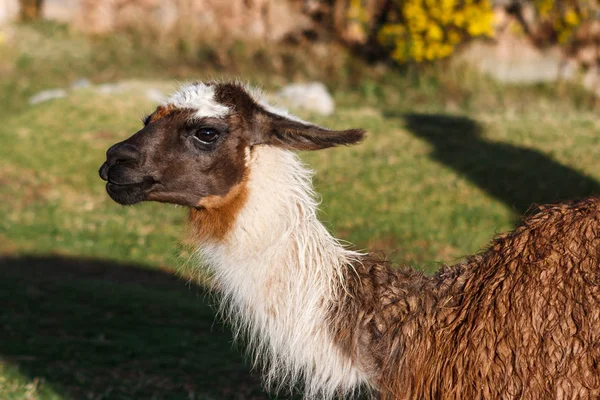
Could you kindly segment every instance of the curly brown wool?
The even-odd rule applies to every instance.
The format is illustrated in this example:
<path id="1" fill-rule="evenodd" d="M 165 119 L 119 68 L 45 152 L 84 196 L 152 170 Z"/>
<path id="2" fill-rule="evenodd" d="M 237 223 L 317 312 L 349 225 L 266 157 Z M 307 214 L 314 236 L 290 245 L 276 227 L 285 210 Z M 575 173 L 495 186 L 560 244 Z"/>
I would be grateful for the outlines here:
<path id="1" fill-rule="evenodd" d="M 536 214 L 529 217 L 514 231 L 497 237 L 486 250 L 455 266 L 445 267 L 431 278 L 409 268 L 393 269 L 386 263 L 367 256 L 346 273 L 346 292 L 330 310 L 331 328 L 346 353 L 362 364 L 376 382 L 382 399 L 585 399 L 600 398 L 600 197 L 586 200 L 542 207 Z"/>

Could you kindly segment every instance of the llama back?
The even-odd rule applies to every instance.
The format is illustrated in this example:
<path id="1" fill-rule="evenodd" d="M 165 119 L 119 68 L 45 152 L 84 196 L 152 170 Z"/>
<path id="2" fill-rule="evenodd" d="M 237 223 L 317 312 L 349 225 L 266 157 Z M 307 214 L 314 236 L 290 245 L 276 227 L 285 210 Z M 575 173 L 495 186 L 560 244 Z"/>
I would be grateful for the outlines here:
<path id="1" fill-rule="evenodd" d="M 487 250 L 457 265 L 443 268 L 436 276 L 429 277 L 408 268 L 392 269 L 380 260 L 365 257 L 347 277 L 348 286 L 358 292 L 351 293 L 331 315 L 354 315 L 336 323 L 337 335 L 347 352 L 368 363 L 363 367 L 377 377 L 383 399 L 472 398 L 595 398 L 600 394 L 600 200 L 594 198 L 576 202 L 542 207 L 539 212 L 527 218 L 516 230 L 495 239 Z"/>
<path id="2" fill-rule="evenodd" d="M 444 307 L 438 305 L 434 321 L 435 333 L 428 346 L 436 350 L 415 349 L 413 357 L 423 358 L 423 353 L 431 356 L 431 363 L 419 363 L 424 369 L 422 384 L 415 387 L 414 398 L 509 398 L 530 399 L 553 398 L 598 398 L 600 391 L 600 198 L 591 198 L 581 201 L 542 207 L 513 232 L 497 238 L 487 251 L 468 260 L 462 267 L 466 273 L 461 274 L 461 282 L 441 274 L 438 279 L 451 281 L 454 287 L 442 298 L 449 303 Z M 409 366 L 411 357 L 406 357 Z"/>

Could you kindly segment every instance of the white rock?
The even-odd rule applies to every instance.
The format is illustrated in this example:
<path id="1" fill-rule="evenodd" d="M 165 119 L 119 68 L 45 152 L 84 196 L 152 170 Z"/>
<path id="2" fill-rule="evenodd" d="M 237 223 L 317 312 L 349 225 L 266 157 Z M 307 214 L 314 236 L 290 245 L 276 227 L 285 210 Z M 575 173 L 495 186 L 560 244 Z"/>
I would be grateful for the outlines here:
<path id="1" fill-rule="evenodd" d="M 49 90 L 42 91 L 29 98 L 28 102 L 31 105 L 33 105 L 55 99 L 67 97 L 67 91 L 63 89 L 51 89 Z"/>
<path id="2" fill-rule="evenodd" d="M 299 108 L 323 115 L 332 115 L 335 109 L 335 104 L 333 99 L 324 84 L 317 82 L 302 84 L 291 84 L 281 89 L 276 96 L 283 104 L 292 108 Z"/>
<path id="3" fill-rule="evenodd" d="M 554 82 L 560 78 L 568 79 L 572 72 L 564 63 L 559 50 L 555 48 L 544 50 L 537 49 L 525 39 L 511 34 L 505 34 L 498 37 L 495 45 L 480 41 L 476 41 L 465 47 L 460 57 L 484 73 L 501 82 L 514 84 L 519 83 L 528 84 L 546 82 Z"/>
<path id="4" fill-rule="evenodd" d="M 90 87 L 92 85 L 89 79 L 85 78 L 82 78 L 72 82 L 70 86 L 71 86 L 72 89 L 81 89 Z"/>
<path id="5" fill-rule="evenodd" d="M 120 92 L 123 90 L 122 86 L 118 83 L 104 83 L 106 84 L 101 84 L 96 87 L 96 89 L 99 93 L 104 94 L 111 94 Z"/>

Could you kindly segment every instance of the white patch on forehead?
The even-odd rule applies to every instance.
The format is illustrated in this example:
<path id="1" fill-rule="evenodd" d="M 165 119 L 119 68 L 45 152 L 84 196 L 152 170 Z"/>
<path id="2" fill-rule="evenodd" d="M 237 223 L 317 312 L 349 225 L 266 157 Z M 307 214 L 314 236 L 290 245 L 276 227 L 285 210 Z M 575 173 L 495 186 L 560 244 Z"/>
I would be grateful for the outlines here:
<path id="1" fill-rule="evenodd" d="M 207 84 L 199 82 L 186 85 L 164 102 L 163 105 L 172 105 L 178 108 L 186 108 L 196 110 L 195 117 L 200 118 L 210 117 L 219 118 L 223 117 L 233 111 L 230 108 L 220 103 L 215 100 L 215 84 Z M 292 114 L 286 109 L 270 103 L 267 99 L 268 96 L 260 89 L 252 86 L 239 83 L 253 99 L 259 105 L 268 112 L 293 121 L 308 125 L 314 125 Z"/>
<path id="2" fill-rule="evenodd" d="M 196 109 L 195 118 L 204 118 L 208 117 L 219 118 L 226 116 L 230 112 L 230 108 L 220 103 L 215 100 L 215 91 L 213 86 L 202 83 L 194 83 L 182 87 L 179 91 L 166 100 L 165 105 L 172 105 L 178 108 Z"/>

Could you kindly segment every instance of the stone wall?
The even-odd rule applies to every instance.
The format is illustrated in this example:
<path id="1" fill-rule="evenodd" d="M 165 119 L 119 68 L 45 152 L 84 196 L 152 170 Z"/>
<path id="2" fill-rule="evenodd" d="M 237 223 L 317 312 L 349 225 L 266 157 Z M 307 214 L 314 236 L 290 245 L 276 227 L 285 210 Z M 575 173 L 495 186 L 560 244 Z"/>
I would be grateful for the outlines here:
<path id="1" fill-rule="evenodd" d="M 299 0 L 119 0 L 44 0 L 42 14 L 43 18 L 50 19 L 73 24 L 78 30 L 92 34 L 105 34 L 116 31 L 131 30 L 145 32 L 151 31 L 159 35 L 184 34 L 188 40 L 198 37 L 206 39 L 243 39 L 277 41 L 287 36 L 309 28 L 312 23 L 309 17 L 304 14 L 302 9 L 304 1 Z"/>
<path id="2" fill-rule="evenodd" d="M 19 4 L 18 0 L 0 0 L 0 24 L 17 18 L 19 11 Z"/>
<path id="3" fill-rule="evenodd" d="M 81 4 L 81 0 L 44 0 L 42 7 L 41 14 L 42 18 L 65 23 L 72 23 L 75 19 L 82 11 L 80 8 Z"/>
<path id="4" fill-rule="evenodd" d="M 464 47 L 458 56 L 482 71 L 500 81 L 510 83 L 531 83 L 554 82 L 560 80 L 579 82 L 587 89 L 600 98 L 600 19 L 586 21 L 577 28 L 568 44 L 560 46 L 556 44 L 543 46 L 538 45 L 534 37 L 525 35 L 514 15 L 510 15 L 503 8 L 497 7 L 495 16 L 496 30 L 493 40 L 483 41 L 475 41 Z M 532 30 L 536 29 L 532 15 L 523 16 L 529 19 Z"/>

